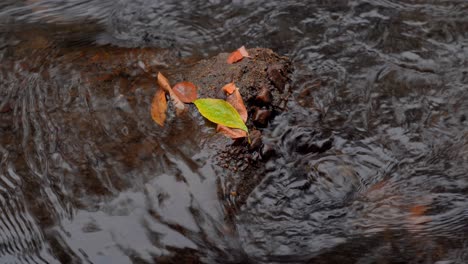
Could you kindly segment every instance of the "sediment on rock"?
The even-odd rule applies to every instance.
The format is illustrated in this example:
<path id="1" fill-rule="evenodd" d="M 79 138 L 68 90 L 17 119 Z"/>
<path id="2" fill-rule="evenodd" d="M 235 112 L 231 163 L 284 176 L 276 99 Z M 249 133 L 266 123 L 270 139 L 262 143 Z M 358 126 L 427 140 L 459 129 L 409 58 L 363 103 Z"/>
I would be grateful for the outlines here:
<path id="1" fill-rule="evenodd" d="M 290 75 L 293 69 L 289 59 L 278 55 L 269 49 L 256 48 L 247 50 L 252 58 L 246 58 L 234 64 L 225 63 L 229 54 L 222 53 L 212 58 L 200 61 L 193 66 L 172 76 L 175 81 L 190 81 L 199 87 L 199 97 L 225 98 L 221 87 L 230 82 L 234 82 L 238 88 L 246 104 L 249 116 L 247 123 L 250 133 L 251 144 L 248 144 L 247 140 L 238 140 L 231 144 L 224 141 L 217 145 L 219 154 L 218 165 L 228 171 L 226 178 L 220 179 L 219 194 L 220 198 L 226 201 L 228 214 L 234 213 L 245 201 L 251 192 L 263 178 L 265 163 L 273 153 L 272 146 L 264 145 L 262 141 L 262 131 L 276 115 L 286 110 L 285 106 L 291 92 L 290 81 Z"/>

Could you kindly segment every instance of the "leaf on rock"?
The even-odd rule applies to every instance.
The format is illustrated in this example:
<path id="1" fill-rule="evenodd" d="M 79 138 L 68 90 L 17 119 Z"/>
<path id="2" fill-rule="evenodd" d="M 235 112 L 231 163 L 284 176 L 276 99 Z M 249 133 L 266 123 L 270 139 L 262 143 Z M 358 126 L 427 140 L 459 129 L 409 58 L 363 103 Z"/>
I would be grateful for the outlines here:
<path id="1" fill-rule="evenodd" d="M 220 99 L 205 98 L 195 100 L 194 103 L 202 115 L 206 118 L 212 122 L 226 126 L 232 128 L 238 128 L 248 133 L 248 130 L 240 115 L 233 106 L 224 100 Z"/>
<path id="2" fill-rule="evenodd" d="M 234 107 L 237 111 L 241 117 L 244 123 L 246 122 L 248 117 L 248 113 L 238 88 L 236 87 L 234 83 L 231 84 L 234 88 L 233 92 L 229 95 L 227 96 L 226 101 Z"/>
<path id="3" fill-rule="evenodd" d="M 163 126 L 166 118 L 167 103 L 165 93 L 162 89 L 158 89 L 155 94 L 152 101 L 151 108 L 151 114 L 152 118 L 158 125 Z"/>
<path id="4" fill-rule="evenodd" d="M 247 132 L 246 132 L 243 130 L 235 128 L 231 128 L 218 124 L 217 128 L 217 132 L 224 134 L 224 135 L 233 139 L 247 137 Z"/>
<path id="5" fill-rule="evenodd" d="M 249 54 L 246 49 L 245 46 L 243 46 L 238 49 L 238 50 L 243 57 L 250 57 Z"/>
<path id="6" fill-rule="evenodd" d="M 233 52 L 232 52 L 227 59 L 227 63 L 230 64 L 232 64 L 242 60 L 243 58 L 242 54 L 237 50 Z"/>
<path id="7" fill-rule="evenodd" d="M 197 99 L 197 88 L 193 83 L 189 82 L 180 82 L 176 84 L 175 84 L 172 90 L 182 102 L 187 103 L 191 103 L 195 100 Z"/>
<path id="8" fill-rule="evenodd" d="M 240 47 L 240 48 L 233 52 L 228 56 L 227 63 L 232 64 L 242 60 L 245 57 L 250 57 L 245 47 L 245 46 Z"/>
<path id="9" fill-rule="evenodd" d="M 157 79 L 158 84 L 162 89 L 168 93 L 171 93 L 172 90 L 168 80 L 162 73 L 158 72 Z"/>
<path id="10" fill-rule="evenodd" d="M 185 106 L 184 104 L 173 91 L 170 85 L 168 80 L 164 75 L 159 72 L 158 71 L 157 80 L 158 84 L 165 92 L 169 94 L 170 98 L 176 109 L 176 114 L 180 114 L 181 113 L 185 110 Z"/>
<path id="11" fill-rule="evenodd" d="M 224 86 L 223 86 L 222 90 L 229 95 L 233 93 L 234 92 L 236 88 L 235 84 L 231 82 L 232 83 L 229 83 Z"/>

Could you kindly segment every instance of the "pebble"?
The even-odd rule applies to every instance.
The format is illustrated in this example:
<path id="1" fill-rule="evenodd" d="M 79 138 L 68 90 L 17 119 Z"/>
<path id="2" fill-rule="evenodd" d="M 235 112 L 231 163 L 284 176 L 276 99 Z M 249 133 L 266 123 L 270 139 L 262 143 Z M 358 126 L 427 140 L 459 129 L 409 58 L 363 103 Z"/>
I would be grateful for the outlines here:
<path id="1" fill-rule="evenodd" d="M 284 90 L 285 85 L 287 82 L 287 78 L 283 73 L 282 75 L 282 71 L 284 67 L 280 64 L 275 64 L 270 66 L 269 65 L 267 72 L 270 80 L 278 90 L 282 93 Z"/>
<path id="2" fill-rule="evenodd" d="M 272 100 L 272 96 L 270 90 L 265 86 L 264 85 L 258 93 L 255 100 L 256 100 L 256 102 L 262 105 L 266 105 L 270 104 Z"/>
<path id="3" fill-rule="evenodd" d="M 254 113 L 253 118 L 254 123 L 259 126 L 263 127 L 267 125 L 269 120 L 271 116 L 271 111 L 266 109 L 261 109 L 257 108 Z"/>
<path id="4" fill-rule="evenodd" d="M 264 145 L 261 151 L 261 154 L 260 154 L 263 160 L 267 160 L 272 157 L 275 153 L 274 147 L 268 144 L 267 144 L 265 145 Z"/>
<path id="5" fill-rule="evenodd" d="M 250 132 L 251 145 L 250 143 L 249 148 L 251 150 L 256 150 L 260 148 L 262 143 L 262 136 L 260 131 L 258 130 L 254 130 Z"/>

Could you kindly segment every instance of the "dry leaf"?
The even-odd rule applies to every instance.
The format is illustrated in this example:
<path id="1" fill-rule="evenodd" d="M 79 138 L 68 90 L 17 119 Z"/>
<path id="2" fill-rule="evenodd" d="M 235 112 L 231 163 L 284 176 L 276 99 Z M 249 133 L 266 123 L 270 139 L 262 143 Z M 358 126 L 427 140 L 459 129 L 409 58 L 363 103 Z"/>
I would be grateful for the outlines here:
<path id="1" fill-rule="evenodd" d="M 158 72 L 157 79 L 158 85 L 165 91 L 170 94 L 172 91 L 171 87 L 168 80 L 162 73 Z"/>
<path id="2" fill-rule="evenodd" d="M 163 126 L 166 118 L 167 103 L 165 93 L 162 89 L 158 89 L 155 94 L 152 101 L 151 108 L 151 114 L 152 118 L 158 125 Z"/>
<path id="3" fill-rule="evenodd" d="M 176 114 L 178 115 L 184 111 L 185 110 L 185 106 L 183 102 L 179 99 L 177 95 L 173 92 L 168 80 L 164 75 L 159 72 L 158 71 L 157 81 L 159 86 L 165 91 L 169 94 L 170 98 L 176 109 Z"/>
<path id="4" fill-rule="evenodd" d="M 193 83 L 189 82 L 181 82 L 174 85 L 174 86 L 172 90 L 178 97 L 182 102 L 187 103 L 191 103 L 197 99 L 197 88 Z"/>
<path id="5" fill-rule="evenodd" d="M 238 88 L 232 83 L 233 88 L 234 86 L 234 91 L 229 95 L 227 96 L 226 101 L 234 107 L 238 112 L 244 122 L 246 122 L 248 117 L 248 113 Z"/>
<path id="6" fill-rule="evenodd" d="M 233 139 L 247 137 L 247 133 L 241 129 L 231 128 L 221 125 L 218 124 L 217 128 L 217 132 L 224 134 L 224 135 Z"/>
<path id="7" fill-rule="evenodd" d="M 230 64 L 232 64 L 237 62 L 243 59 L 243 57 L 241 53 L 237 50 L 233 52 L 232 52 L 227 59 L 227 63 Z"/>
<path id="8" fill-rule="evenodd" d="M 234 92 L 236 88 L 235 84 L 231 82 L 232 83 L 229 83 L 224 86 L 223 86 L 222 90 L 228 94 L 229 95 L 233 93 Z"/>
<path id="9" fill-rule="evenodd" d="M 245 57 L 250 57 L 245 47 L 245 46 L 240 47 L 240 48 L 233 52 L 228 56 L 227 63 L 232 64 L 242 60 Z"/>
<path id="10" fill-rule="evenodd" d="M 245 47 L 246 46 L 243 46 L 238 49 L 238 50 L 243 57 L 250 57 Z"/>

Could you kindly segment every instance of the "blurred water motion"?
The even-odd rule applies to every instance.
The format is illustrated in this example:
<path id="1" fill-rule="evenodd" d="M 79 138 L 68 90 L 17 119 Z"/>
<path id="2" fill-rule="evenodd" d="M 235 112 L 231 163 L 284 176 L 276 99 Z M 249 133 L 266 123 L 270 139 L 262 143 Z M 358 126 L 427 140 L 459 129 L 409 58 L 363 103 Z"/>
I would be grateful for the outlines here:
<path id="1" fill-rule="evenodd" d="M 0 9 L 0 263 L 187 263 L 199 261 L 209 263 L 468 263 L 468 61 L 468 3 L 462 0 L 428 1 L 353 0 L 343 1 L 116 1 L 60 1 L 2 1 Z M 149 116 L 148 108 L 152 94 L 145 81 L 132 80 L 132 92 L 116 84 L 128 82 L 127 76 L 138 70 L 138 60 L 175 73 L 187 60 L 194 61 L 243 46 L 266 47 L 291 58 L 295 65 L 293 80 L 294 93 L 287 112 L 277 117 L 264 132 L 266 141 L 274 145 L 278 155 L 267 163 L 266 176 L 239 211 L 234 223 L 226 221 L 222 202 L 217 194 L 217 185 L 225 172 L 213 163 L 214 152 L 203 142 L 210 132 L 196 125 L 198 119 L 174 121 L 163 129 L 157 129 Z M 115 86 L 100 85 L 109 69 L 120 69 Z M 332 141 L 332 147 L 321 153 L 311 152 L 314 143 Z M 138 49 L 129 51 L 124 48 L 148 47 L 161 49 L 157 53 Z M 92 60 L 99 60 L 101 67 L 94 66 Z"/>

